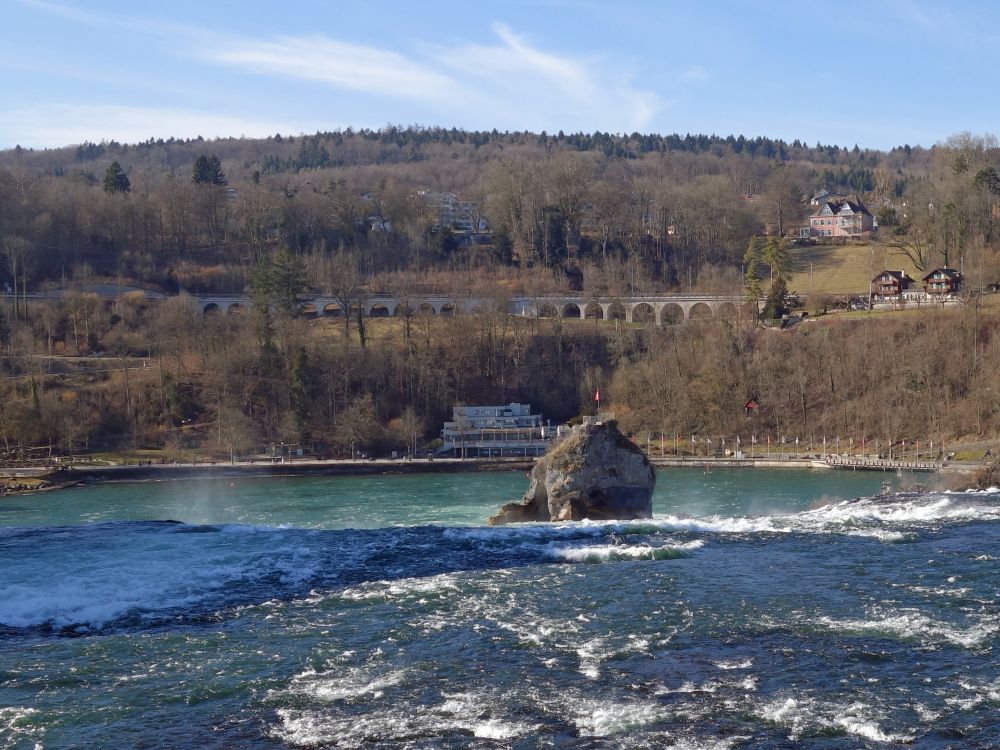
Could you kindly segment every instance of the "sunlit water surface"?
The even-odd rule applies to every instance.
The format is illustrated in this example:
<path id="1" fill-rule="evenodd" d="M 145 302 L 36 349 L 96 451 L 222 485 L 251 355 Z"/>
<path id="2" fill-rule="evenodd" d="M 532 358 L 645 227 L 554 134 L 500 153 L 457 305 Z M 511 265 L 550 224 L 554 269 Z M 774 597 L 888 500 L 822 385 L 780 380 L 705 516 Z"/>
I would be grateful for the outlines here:
<path id="1" fill-rule="evenodd" d="M 0 499 L 0 748 L 571 747 L 729 748 L 995 747 L 1000 737 L 1000 603 L 1000 494 L 915 491 L 875 499 L 885 475 L 841 472 L 672 470 L 660 472 L 652 521 L 485 527 L 484 519 L 527 487 L 523 473 L 172 482 L 81 487 L 40 497 Z"/>

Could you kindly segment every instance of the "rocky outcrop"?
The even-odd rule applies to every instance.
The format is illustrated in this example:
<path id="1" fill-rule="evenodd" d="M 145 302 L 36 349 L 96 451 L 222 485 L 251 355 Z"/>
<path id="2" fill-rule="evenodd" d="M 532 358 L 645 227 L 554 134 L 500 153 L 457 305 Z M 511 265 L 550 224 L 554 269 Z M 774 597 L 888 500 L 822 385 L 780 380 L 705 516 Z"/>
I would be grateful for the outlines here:
<path id="1" fill-rule="evenodd" d="M 973 488 L 978 489 L 988 489 L 992 487 L 1000 487 L 1000 459 L 995 458 L 988 463 L 980 472 L 976 477 L 973 483 Z"/>
<path id="2" fill-rule="evenodd" d="M 608 519 L 625 520 L 652 517 L 652 491 L 655 485 L 655 476 L 652 466 L 641 450 L 618 430 L 616 421 L 580 425 L 538 460 L 531 474 L 531 483 L 521 502 L 504 505 L 496 516 L 489 519 L 491 525 L 530 521 L 563 521 L 589 519 Z"/>

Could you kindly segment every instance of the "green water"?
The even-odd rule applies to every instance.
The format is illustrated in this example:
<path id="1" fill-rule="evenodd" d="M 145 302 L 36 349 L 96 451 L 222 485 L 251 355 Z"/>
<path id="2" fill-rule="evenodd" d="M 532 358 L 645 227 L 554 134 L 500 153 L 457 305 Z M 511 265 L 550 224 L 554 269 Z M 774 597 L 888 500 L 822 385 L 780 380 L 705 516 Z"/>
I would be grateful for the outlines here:
<path id="1" fill-rule="evenodd" d="M 932 750 L 996 747 L 1000 731 L 998 703 L 1000 493 L 905 492 L 868 500 L 891 475 L 810 470 L 669 469 L 659 472 L 652 521 L 482 526 L 501 504 L 521 496 L 529 481 L 522 472 L 187 481 L 96 485 L 0 502 L 0 750 L 53 750 L 60 748 L 181 748 L 228 750 L 423 748 L 654 748 L 875 750 L 907 743 Z"/>
<path id="2" fill-rule="evenodd" d="M 421 525 L 459 526 L 480 525 L 504 503 L 519 499 L 529 484 L 523 471 L 450 474 L 426 474 L 343 477 L 258 478 L 103 484 L 77 487 L 39 496 L 0 499 L 0 526 L 50 526 L 111 521 L 176 520 L 191 524 L 243 524 L 294 528 L 359 529 Z M 653 513 L 738 516 L 802 510 L 827 501 L 870 495 L 878 492 L 884 480 L 900 481 L 892 474 L 814 470 L 803 470 L 671 469 L 658 471 Z"/>

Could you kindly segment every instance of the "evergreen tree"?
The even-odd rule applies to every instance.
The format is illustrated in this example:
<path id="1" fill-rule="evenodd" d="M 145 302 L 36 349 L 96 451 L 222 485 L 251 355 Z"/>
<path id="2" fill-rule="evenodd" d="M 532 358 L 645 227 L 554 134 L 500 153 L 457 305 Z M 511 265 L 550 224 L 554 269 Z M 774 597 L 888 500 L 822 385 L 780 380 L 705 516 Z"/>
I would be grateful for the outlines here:
<path id="1" fill-rule="evenodd" d="M 299 297 L 307 288 L 305 269 L 300 257 L 291 252 L 287 246 L 281 246 L 271 259 L 262 259 L 254 274 L 253 289 L 257 305 L 266 308 L 273 306 L 287 313 L 293 314 L 299 311 Z"/>
<path id="2" fill-rule="evenodd" d="M 193 166 L 192 173 L 192 182 L 196 184 L 206 184 L 210 182 L 208 160 L 205 155 L 200 155 L 196 160 Z"/>
<path id="3" fill-rule="evenodd" d="M 114 160 L 106 171 L 104 179 L 104 190 L 109 194 L 121 193 L 125 194 L 129 193 L 131 188 L 129 178 L 117 160 Z"/>
<path id="4" fill-rule="evenodd" d="M 228 184 L 226 177 L 222 169 L 220 160 L 215 155 L 208 157 L 203 154 L 198 157 L 193 165 L 192 174 L 192 181 L 196 184 L 203 184 L 221 186 Z"/>
<path id="5" fill-rule="evenodd" d="M 224 186 L 228 184 L 226 177 L 222 169 L 220 160 L 214 154 L 209 160 L 209 175 L 211 184 L 219 186 Z"/>
<path id="6" fill-rule="evenodd" d="M 787 265 L 787 253 L 785 240 L 776 236 L 772 236 L 768 238 L 763 250 L 762 259 L 767 263 L 770 268 L 772 283 L 776 277 L 780 278 Z"/>
<path id="7" fill-rule="evenodd" d="M 292 355 L 288 370 L 289 388 L 292 410 L 295 418 L 299 441 L 306 442 L 309 438 L 308 427 L 311 410 L 311 393 L 312 389 L 311 368 L 307 352 L 304 347 L 300 346 L 295 349 Z"/>
<path id="8" fill-rule="evenodd" d="M 745 289 L 747 297 L 753 303 L 756 311 L 758 301 L 763 297 L 759 270 L 759 264 L 762 257 L 763 241 L 761 237 L 753 236 L 749 243 L 744 257 L 745 275 Z"/>
<path id="9" fill-rule="evenodd" d="M 788 300 L 789 294 L 787 284 L 782 276 L 778 275 L 772 284 L 767 297 L 761 316 L 765 319 L 779 319 L 790 311 L 788 304 Z"/>

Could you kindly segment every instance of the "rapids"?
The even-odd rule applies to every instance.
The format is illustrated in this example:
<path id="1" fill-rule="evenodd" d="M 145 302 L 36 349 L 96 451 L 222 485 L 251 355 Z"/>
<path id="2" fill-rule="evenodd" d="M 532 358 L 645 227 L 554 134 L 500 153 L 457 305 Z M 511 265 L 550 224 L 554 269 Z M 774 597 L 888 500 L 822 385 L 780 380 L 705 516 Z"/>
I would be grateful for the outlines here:
<path id="1" fill-rule="evenodd" d="M 488 474 L 113 485 L 77 488 L 31 499 L 0 500 L 0 748 L 143 747 L 155 748 L 586 747 L 744 748 L 991 747 L 1000 735 L 1000 680 L 995 649 L 1000 643 L 1000 493 L 903 492 L 875 498 L 883 475 L 673 470 L 660 473 L 652 521 L 484 526 L 485 517 L 524 489 L 523 474 Z"/>

